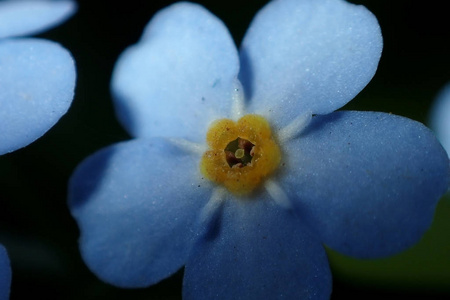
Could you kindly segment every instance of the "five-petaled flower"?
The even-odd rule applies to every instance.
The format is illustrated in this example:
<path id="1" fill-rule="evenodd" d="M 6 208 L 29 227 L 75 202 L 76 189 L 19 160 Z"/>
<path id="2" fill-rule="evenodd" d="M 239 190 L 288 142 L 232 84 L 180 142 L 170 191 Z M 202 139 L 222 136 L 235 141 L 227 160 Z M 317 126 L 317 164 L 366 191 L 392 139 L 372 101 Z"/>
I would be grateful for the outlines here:
<path id="1" fill-rule="evenodd" d="M 0 299 L 3 300 L 9 299 L 10 286 L 11 282 L 11 271 L 9 259 L 5 248 L 0 244 Z"/>
<path id="2" fill-rule="evenodd" d="M 376 71 L 382 48 L 382 38 L 377 20 L 366 8 L 338 0 L 279 0 L 269 2 L 255 17 L 243 41 L 238 55 L 229 33 L 220 21 L 199 5 L 188 3 L 175 4 L 157 13 L 145 30 L 139 43 L 126 50 L 119 59 L 113 74 L 112 87 L 118 118 L 135 139 L 108 147 L 86 159 L 75 171 L 69 184 L 69 206 L 81 229 L 80 246 L 82 255 L 89 268 L 102 280 L 121 287 L 144 287 L 158 282 L 184 267 L 183 297 L 187 299 L 291 299 L 328 298 L 331 292 L 331 275 L 322 243 L 344 254 L 364 258 L 387 256 L 406 249 L 417 241 L 430 225 L 437 201 L 447 187 L 449 180 L 448 157 L 431 132 L 420 123 L 398 116 L 378 112 L 335 111 L 353 98 L 370 80 Z"/>
<path id="3" fill-rule="evenodd" d="M 447 153 L 450 153 L 450 83 L 447 83 L 441 90 L 437 96 L 433 104 L 430 114 L 430 126 L 436 134 L 437 137 L 440 141 Z"/>
<path id="4" fill-rule="evenodd" d="M 67 50 L 57 43 L 42 39 L 20 37 L 26 35 L 38 33 L 61 23 L 73 14 L 76 9 L 76 3 L 70 0 L 56 1 L 41 0 L 43 1 L 26 0 L 20 1 L 8 0 L 0 2 L 0 147 L 0 155 L 13 151 L 26 146 L 40 137 L 54 125 L 68 109 L 73 99 L 76 73 L 73 58 Z"/>
<path id="5" fill-rule="evenodd" d="M 56 1 L 47 1 L 25 0 L 21 1 L 8 0 L 0 2 L 0 155 L 16 150 L 29 144 L 41 136 L 54 125 L 67 110 L 73 100 L 76 74 L 73 59 L 69 52 L 58 44 L 47 40 L 32 38 L 18 38 L 22 36 L 38 33 L 61 23 L 73 14 L 76 9 L 76 3 L 70 0 Z M 0 244 L 0 299 L 9 299 L 11 272 L 8 256 L 4 247 Z"/>

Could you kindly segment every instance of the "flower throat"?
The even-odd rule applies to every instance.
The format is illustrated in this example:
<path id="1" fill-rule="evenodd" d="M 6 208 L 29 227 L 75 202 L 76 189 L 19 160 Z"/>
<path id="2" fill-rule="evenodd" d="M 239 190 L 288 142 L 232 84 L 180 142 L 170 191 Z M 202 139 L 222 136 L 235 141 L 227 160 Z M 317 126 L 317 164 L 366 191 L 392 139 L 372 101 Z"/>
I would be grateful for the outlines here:
<path id="1" fill-rule="evenodd" d="M 254 115 L 250 114 L 243 117 L 236 122 L 229 119 L 221 119 L 214 122 L 208 130 L 206 138 L 208 145 L 210 149 L 204 153 L 200 166 L 202 174 L 207 178 L 215 183 L 223 185 L 231 192 L 236 195 L 247 195 L 253 191 L 271 174 L 275 171 L 279 164 L 281 159 L 281 152 L 278 146 L 273 139 L 270 127 L 266 119 L 258 115 Z"/>

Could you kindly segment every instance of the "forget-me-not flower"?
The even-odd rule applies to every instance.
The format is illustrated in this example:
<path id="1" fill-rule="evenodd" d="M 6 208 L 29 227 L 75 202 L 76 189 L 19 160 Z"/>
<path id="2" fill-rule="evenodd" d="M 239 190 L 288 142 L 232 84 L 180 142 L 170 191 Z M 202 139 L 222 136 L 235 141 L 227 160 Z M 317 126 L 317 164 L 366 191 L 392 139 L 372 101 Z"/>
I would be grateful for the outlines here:
<path id="1" fill-rule="evenodd" d="M 433 130 L 443 146 L 448 153 L 450 153 L 450 82 L 444 86 L 437 96 L 435 100 L 431 109 L 430 116 L 430 125 Z"/>
<path id="2" fill-rule="evenodd" d="M 47 40 L 32 38 L 24 38 L 20 36 L 39 33 L 49 28 L 57 25 L 72 15 L 76 9 L 76 4 L 72 1 L 5 0 L 0 2 L 0 155 L 16 150 L 29 144 L 41 136 L 56 123 L 61 116 L 66 112 L 73 98 L 75 82 L 75 68 L 73 60 L 69 52 L 58 44 Z M 11 272 L 8 255 L 4 247 L 0 244 L 0 300 L 9 299 Z"/>
<path id="3" fill-rule="evenodd" d="M 417 241 L 430 225 L 436 204 L 449 182 L 448 160 L 444 151 L 431 132 L 420 123 L 398 116 L 377 112 L 335 111 L 349 101 L 364 88 L 376 71 L 382 48 L 382 38 L 377 20 L 366 8 L 338 0 L 276 0 L 268 3 L 253 20 L 238 53 L 224 24 L 199 5 L 188 3 L 175 4 L 157 13 L 146 28 L 139 43 L 127 49 L 120 57 L 113 74 L 112 87 L 118 118 L 135 139 L 108 147 L 86 159 L 74 172 L 69 187 L 69 206 L 81 230 L 80 245 L 81 253 L 89 268 L 102 280 L 121 287 L 143 287 L 159 282 L 184 266 L 183 298 L 188 299 L 291 299 L 328 298 L 331 292 L 331 275 L 323 244 L 344 254 L 364 258 L 387 256 L 406 249 Z"/>
<path id="4" fill-rule="evenodd" d="M 73 14 L 76 9 L 76 2 L 67 0 L 60 1 L 44 0 L 7 0 L 0 3 L 0 155 L 16 150 L 29 144 L 41 136 L 55 124 L 68 109 L 73 99 L 76 73 L 73 59 L 69 52 L 59 44 L 48 40 L 33 38 L 25 38 L 21 36 L 39 33 L 49 28 L 57 25 Z"/>
<path id="5" fill-rule="evenodd" d="M 5 248 L 0 244 L 0 300 L 4 300 L 9 299 L 10 288 L 11 280 L 11 271 L 9 259 Z"/>

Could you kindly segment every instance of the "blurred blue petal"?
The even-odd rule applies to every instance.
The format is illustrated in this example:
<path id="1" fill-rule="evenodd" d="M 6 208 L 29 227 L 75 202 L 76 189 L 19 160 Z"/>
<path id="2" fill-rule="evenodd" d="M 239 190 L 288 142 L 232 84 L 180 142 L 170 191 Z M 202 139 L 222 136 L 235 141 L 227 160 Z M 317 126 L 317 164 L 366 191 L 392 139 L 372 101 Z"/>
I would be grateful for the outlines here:
<path id="1" fill-rule="evenodd" d="M 9 259 L 5 248 L 0 244 L 0 300 L 5 300 L 9 299 L 11 280 L 11 271 Z"/>
<path id="2" fill-rule="evenodd" d="M 241 69 L 240 78 L 249 97 L 250 111 L 269 117 L 273 126 L 281 127 L 287 124 L 298 115 L 307 110 L 319 115 L 329 113 L 341 107 L 356 96 L 372 78 L 377 68 L 382 49 L 382 37 L 377 20 L 366 8 L 338 0 L 319 0 L 315 1 L 297 0 L 270 1 L 255 17 L 243 41 L 241 49 Z"/>
<path id="3" fill-rule="evenodd" d="M 0 2 L 0 38 L 36 34 L 58 25 L 71 16 L 76 10 L 77 6 L 75 1 L 65 0 L 54 1 L 50 0 L 41 1 L 39 0 L 7 0 Z"/>
<path id="4" fill-rule="evenodd" d="M 394 254 L 411 246 L 418 241 L 431 224 L 437 202 L 448 186 L 450 173 L 447 155 L 430 130 L 420 123 L 401 117 L 385 113 L 343 111 L 324 116 L 317 116 L 302 135 L 285 145 L 287 170 L 285 176 L 281 176 L 281 183 L 292 200 L 294 200 L 301 219 L 306 221 L 319 235 L 322 241 L 333 249 L 347 255 L 364 258 L 379 257 Z"/>
<path id="5" fill-rule="evenodd" d="M 69 192 L 69 203 L 73 216 L 77 220 L 81 233 L 80 245 L 83 258 L 89 267 L 98 277 L 107 282 L 122 287 L 144 287 L 155 283 L 171 275 L 185 264 L 192 241 L 196 234 L 195 228 L 198 213 L 210 196 L 211 190 L 210 184 L 201 178 L 198 168 L 198 157 L 186 154 L 163 139 L 154 138 L 129 141 L 111 146 L 100 151 L 88 158 L 77 168 L 70 181 Z"/>
<path id="6" fill-rule="evenodd" d="M 73 59 L 69 52 L 59 45 L 53 42 L 40 39 L 23 38 L 21 39 L 9 39 L 0 41 L 0 129 L 0 154 L 8 153 L 29 144 L 41 136 L 49 129 L 66 113 L 73 99 L 76 74 Z"/>
<path id="7" fill-rule="evenodd" d="M 234 199 L 227 201 L 222 214 L 216 225 L 217 237 L 213 239 L 203 238 L 194 246 L 192 256 L 186 264 L 183 291 L 184 300 L 193 299 L 328 299 L 331 293 L 331 275 L 326 254 L 321 243 L 310 232 L 292 212 L 280 208 L 267 196 L 262 199 L 251 199 L 247 201 L 241 201 Z"/>
<path id="8" fill-rule="evenodd" d="M 231 95 L 239 68 L 238 57 L 232 38 L 223 23 L 201 6 L 189 3 L 178 3 L 160 11 L 149 24 L 141 41 L 128 49 L 120 56 L 114 71 L 112 81 L 112 92 L 114 96 L 118 118 L 131 135 L 138 137 L 161 136 L 183 137 L 196 141 L 203 141 L 209 123 L 219 116 L 229 115 L 231 107 Z"/>
<path id="9" fill-rule="evenodd" d="M 450 83 L 442 88 L 433 104 L 430 115 L 430 125 L 433 130 L 447 152 L 450 153 Z"/>

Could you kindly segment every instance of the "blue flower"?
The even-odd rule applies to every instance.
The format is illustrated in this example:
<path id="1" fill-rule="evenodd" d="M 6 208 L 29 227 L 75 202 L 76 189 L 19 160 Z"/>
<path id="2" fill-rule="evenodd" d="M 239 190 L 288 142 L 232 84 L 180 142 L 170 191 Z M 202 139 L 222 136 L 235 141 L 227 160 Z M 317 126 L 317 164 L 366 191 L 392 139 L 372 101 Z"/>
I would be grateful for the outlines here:
<path id="1" fill-rule="evenodd" d="M 39 33 L 62 22 L 75 12 L 76 4 L 72 1 L 18 1 L 0 1 L 0 145 L 0 155 L 16 150 L 29 144 L 41 136 L 55 124 L 68 109 L 73 98 L 76 73 L 73 59 L 67 50 L 58 44 L 44 39 L 28 38 L 19 38 L 19 36 Z"/>
<path id="2" fill-rule="evenodd" d="M 0 244 L 0 300 L 4 300 L 9 299 L 10 288 L 11 280 L 11 271 L 9 259 L 5 248 Z"/>
<path id="3" fill-rule="evenodd" d="M 430 130 L 419 123 L 399 116 L 376 112 L 334 111 L 348 102 L 365 87 L 376 71 L 382 48 L 382 38 L 377 20 L 366 8 L 338 0 L 279 0 L 269 2 L 255 17 L 242 43 L 239 55 L 225 26 L 201 6 L 189 3 L 175 4 L 157 13 L 145 29 L 141 40 L 122 54 L 114 70 L 112 87 L 118 118 L 135 139 L 110 146 L 89 157 L 75 170 L 69 185 L 69 207 L 80 228 L 80 249 L 86 264 L 101 279 L 119 287 L 144 287 L 159 282 L 184 266 L 183 298 L 188 299 L 291 299 L 328 298 L 331 292 L 331 275 L 323 244 L 344 254 L 363 258 L 382 257 L 402 251 L 417 242 L 430 225 L 437 201 L 449 184 L 448 158 Z"/>
<path id="4" fill-rule="evenodd" d="M 66 112 L 73 98 L 76 74 L 73 60 L 69 52 L 56 43 L 41 39 L 23 38 L 16 38 L 20 36 L 39 33 L 60 23 L 73 14 L 76 9 L 75 3 L 71 1 L 11 1 L 0 1 L 0 150 L 0 155 L 16 150 L 29 144 L 41 136 L 56 123 L 61 116 Z M 0 243 L 0 300 L 9 299 L 11 279 L 11 270 L 8 256 L 4 247 Z"/>
<path id="5" fill-rule="evenodd" d="M 444 86 L 437 96 L 433 104 L 430 114 L 430 126 L 433 130 L 447 152 L 450 153 L 450 82 Z"/>

